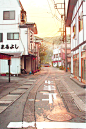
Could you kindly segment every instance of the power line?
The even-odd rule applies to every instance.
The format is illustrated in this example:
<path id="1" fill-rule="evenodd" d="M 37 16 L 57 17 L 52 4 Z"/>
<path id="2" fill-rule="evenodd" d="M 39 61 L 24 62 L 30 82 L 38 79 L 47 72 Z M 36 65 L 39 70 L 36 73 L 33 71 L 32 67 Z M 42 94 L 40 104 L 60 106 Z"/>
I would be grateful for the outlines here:
<path id="1" fill-rule="evenodd" d="M 60 20 L 56 15 L 52 13 L 52 11 L 49 1 L 47 0 L 51 13 L 57 20 L 61 22 L 61 18 Z"/>
<path id="2" fill-rule="evenodd" d="M 47 41 L 48 40 L 44 40 L 45 42 L 49 42 L 52 43 L 50 41 L 54 38 L 52 37 Z M 55 36 L 57 33 L 54 34 L 54 35 Z"/>
<path id="3" fill-rule="evenodd" d="M 50 17 L 46 17 L 34 16 L 29 16 L 32 17 L 43 18 L 52 18 Z"/>

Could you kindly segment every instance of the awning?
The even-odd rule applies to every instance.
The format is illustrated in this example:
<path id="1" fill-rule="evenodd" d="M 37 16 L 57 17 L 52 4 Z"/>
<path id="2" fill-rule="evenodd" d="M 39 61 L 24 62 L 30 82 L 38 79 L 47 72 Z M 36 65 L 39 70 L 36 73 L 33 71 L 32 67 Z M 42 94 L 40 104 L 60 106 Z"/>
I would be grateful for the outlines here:
<path id="1" fill-rule="evenodd" d="M 37 27 L 35 23 L 25 23 L 27 24 L 19 25 L 20 28 L 30 28 L 34 33 L 35 34 L 39 33 L 37 31 Z"/>
<path id="2" fill-rule="evenodd" d="M 79 47 L 85 44 L 86 44 L 86 40 L 80 44 L 71 50 L 71 51 L 75 51 L 75 50 L 79 49 Z"/>
<path id="3" fill-rule="evenodd" d="M 57 62 L 57 63 L 62 61 L 51 61 L 54 63 L 56 63 Z"/>
<path id="4" fill-rule="evenodd" d="M 0 59 L 9 60 L 11 60 L 11 56 L 14 56 L 12 55 L 7 54 L 3 53 L 0 53 Z"/>
<path id="5" fill-rule="evenodd" d="M 30 52 L 29 51 L 28 55 L 34 57 L 36 57 L 36 55 Z"/>
<path id="6" fill-rule="evenodd" d="M 23 52 L 18 52 L 14 53 L 7 53 L 5 54 L 12 55 L 12 57 L 17 58 L 22 56 Z"/>

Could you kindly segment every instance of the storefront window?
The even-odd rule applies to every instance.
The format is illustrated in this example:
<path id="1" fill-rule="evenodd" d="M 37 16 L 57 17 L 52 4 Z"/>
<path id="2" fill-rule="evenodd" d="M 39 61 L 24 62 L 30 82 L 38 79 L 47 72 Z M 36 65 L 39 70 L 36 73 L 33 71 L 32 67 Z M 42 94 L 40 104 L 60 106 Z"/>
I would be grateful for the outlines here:
<path id="1" fill-rule="evenodd" d="M 85 82 L 86 84 L 86 52 L 82 52 L 82 82 Z"/>
<path id="2" fill-rule="evenodd" d="M 76 54 L 78 55 L 74 55 L 73 64 L 73 73 L 75 77 L 79 77 L 79 60 L 78 56 L 80 55 Z"/>

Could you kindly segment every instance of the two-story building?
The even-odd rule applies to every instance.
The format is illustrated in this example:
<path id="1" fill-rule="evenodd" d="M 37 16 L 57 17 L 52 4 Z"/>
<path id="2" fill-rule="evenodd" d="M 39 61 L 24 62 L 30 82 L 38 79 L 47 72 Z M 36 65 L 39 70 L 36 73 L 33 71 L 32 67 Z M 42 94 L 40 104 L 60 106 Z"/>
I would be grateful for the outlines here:
<path id="1" fill-rule="evenodd" d="M 62 44 L 57 47 L 57 48 L 53 50 L 53 66 L 55 67 L 59 66 L 58 67 L 62 66 L 65 67 L 65 44 L 62 43 Z M 67 68 L 70 68 L 71 62 L 70 57 L 68 57 L 68 56 L 71 52 L 70 47 L 70 43 L 67 44 Z"/>
<path id="2" fill-rule="evenodd" d="M 35 62 L 36 56 L 34 52 L 35 52 L 35 50 L 34 45 L 35 47 L 34 38 L 34 34 L 37 34 L 37 28 L 35 23 L 28 23 L 27 21 L 26 12 L 23 7 L 20 1 L 20 0 L 1 0 L 0 3 L 0 51 L 1 53 L 5 53 L 13 55 L 11 59 L 11 73 L 14 74 L 19 74 L 21 73 L 21 69 L 26 69 L 27 73 L 28 72 L 35 70 Z M 8 71 L 8 62 L 5 60 L 0 60 L 0 73 L 7 73 Z"/>
<path id="3" fill-rule="evenodd" d="M 69 0 L 68 7 L 67 18 L 66 25 L 67 27 L 71 27 L 71 73 L 72 77 L 74 77 L 80 81 L 84 83 L 86 83 L 86 0 Z"/>
<path id="4" fill-rule="evenodd" d="M 61 66 L 61 47 L 59 47 L 53 50 L 53 66 L 55 67 L 59 66 L 57 67 Z"/>

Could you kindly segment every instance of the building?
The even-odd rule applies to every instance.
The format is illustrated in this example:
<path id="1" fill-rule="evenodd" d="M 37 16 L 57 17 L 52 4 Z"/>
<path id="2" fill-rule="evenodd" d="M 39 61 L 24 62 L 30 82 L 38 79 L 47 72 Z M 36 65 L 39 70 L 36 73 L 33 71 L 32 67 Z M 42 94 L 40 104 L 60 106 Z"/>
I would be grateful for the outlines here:
<path id="1" fill-rule="evenodd" d="M 53 50 L 53 66 L 56 67 L 58 66 L 59 67 L 62 65 L 61 60 L 61 47 L 59 47 Z"/>
<path id="2" fill-rule="evenodd" d="M 71 27 L 71 76 L 76 78 L 77 79 L 81 82 L 86 83 L 86 0 L 69 0 L 68 7 L 67 17 L 66 24 L 67 27 Z"/>
<path id="3" fill-rule="evenodd" d="M 67 43 L 67 68 L 70 69 L 71 67 L 71 56 L 70 58 L 71 48 L 70 43 Z M 61 56 L 62 66 L 65 67 L 65 44 L 61 44 Z"/>
<path id="4" fill-rule="evenodd" d="M 28 72 L 32 71 L 31 72 L 35 70 L 35 61 L 36 57 L 35 53 L 35 49 L 34 34 L 37 34 L 37 28 L 35 23 L 28 23 L 27 21 L 27 17 L 26 12 L 23 7 L 20 1 L 21 0 L 2 0 L 4 1 L 0 1 L 0 52 L 3 53 L 10 54 L 14 56 L 11 59 L 11 73 L 14 74 L 19 74 L 21 73 L 21 69 L 25 69 Z M 0 60 L 0 73 L 7 73 L 8 71 L 8 62 L 5 60 Z"/>
<path id="5" fill-rule="evenodd" d="M 35 60 L 36 64 L 35 62 L 35 67 L 36 71 L 40 66 L 40 62 L 39 51 L 41 45 L 43 41 L 43 39 L 39 37 L 35 36 L 34 38 L 35 46 L 35 50 L 36 62 Z"/>
<path id="6" fill-rule="evenodd" d="M 59 66 L 58 67 L 62 66 L 65 67 L 65 44 L 61 43 L 63 44 L 59 45 L 60 46 L 56 48 L 58 49 L 54 49 L 53 52 L 53 66 L 55 67 Z M 70 68 L 71 62 L 71 60 L 69 56 L 68 56 L 67 57 L 67 68 Z M 68 55 L 71 53 L 70 47 L 70 43 L 68 43 L 67 46 L 67 55 Z"/>

